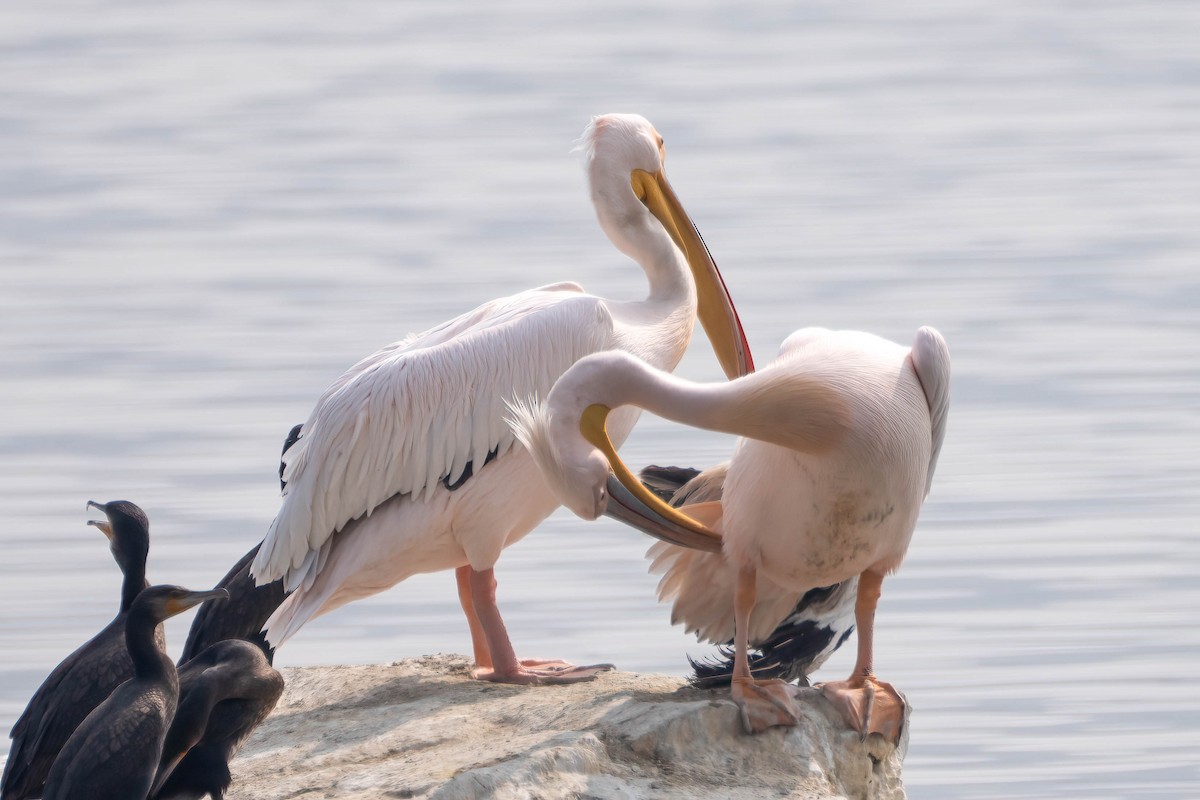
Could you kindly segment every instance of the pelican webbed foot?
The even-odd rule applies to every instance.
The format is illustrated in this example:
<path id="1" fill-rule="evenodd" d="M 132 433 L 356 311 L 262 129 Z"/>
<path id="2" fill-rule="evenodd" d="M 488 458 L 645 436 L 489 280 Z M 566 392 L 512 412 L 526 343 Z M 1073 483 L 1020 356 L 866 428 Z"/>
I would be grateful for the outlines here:
<path id="1" fill-rule="evenodd" d="M 863 739 L 872 734 L 880 734 L 894 744 L 900 743 L 905 718 L 906 702 L 902 694 L 889 683 L 880 681 L 872 675 L 861 675 L 842 681 L 828 682 L 818 685 L 824 697 L 834 706 L 850 728 L 858 732 Z"/>
<path id="2" fill-rule="evenodd" d="M 560 660 L 534 659 L 522 659 L 517 667 L 503 671 L 490 668 L 479 667 L 472 671 L 472 678 L 485 681 L 523 685 L 550 685 L 575 683 L 593 680 L 601 673 L 614 670 L 615 666 L 611 664 L 603 664 L 579 666 Z"/>
<path id="3" fill-rule="evenodd" d="M 757 734 L 775 726 L 793 727 L 799 723 L 799 709 L 795 700 L 797 687 L 778 679 L 767 679 L 759 680 L 747 677 L 733 677 L 731 684 L 732 698 L 739 709 L 743 728 L 747 734 Z"/>

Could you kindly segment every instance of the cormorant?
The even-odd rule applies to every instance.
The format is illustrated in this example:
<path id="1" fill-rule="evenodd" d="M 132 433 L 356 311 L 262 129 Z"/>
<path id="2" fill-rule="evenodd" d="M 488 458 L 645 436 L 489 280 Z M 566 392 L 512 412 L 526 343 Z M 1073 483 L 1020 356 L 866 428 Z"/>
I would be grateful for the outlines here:
<path id="1" fill-rule="evenodd" d="M 215 800 L 222 800 L 231 782 L 229 763 L 251 732 L 269 715 L 282 693 L 285 684 L 280 673 L 270 666 L 262 650 L 250 641 L 236 639 L 217 642 L 179 668 L 179 703 L 165 742 L 152 796 L 156 800 L 198 800 L 206 795 Z"/>
<path id="2" fill-rule="evenodd" d="M 119 611 L 115 618 L 95 636 L 72 653 L 55 668 L 35 693 L 11 731 L 12 745 L 0 785 L 0 797 L 4 800 L 23 800 L 39 796 L 49 770 L 64 743 L 83 719 L 121 683 L 133 675 L 133 665 L 125 645 L 125 620 L 133 601 L 146 585 L 145 575 L 149 541 L 149 524 L 146 514 L 134 503 L 118 500 L 103 504 L 89 501 L 87 505 L 103 512 L 107 520 L 88 522 L 103 532 L 109 540 L 112 553 L 124 576 Z M 163 637 L 161 627 L 154 630 L 161 645 Z"/>
<path id="3" fill-rule="evenodd" d="M 179 663 L 182 667 L 216 642 L 228 640 L 247 640 L 256 645 L 266 656 L 268 664 L 273 663 L 274 648 L 270 646 L 262 629 L 266 621 L 287 596 L 282 579 L 257 587 L 250 573 L 250 566 L 258 552 L 261 543 L 256 545 L 236 563 L 216 586 L 227 590 L 227 599 L 210 600 L 200 608 L 193 620 Z"/>
<path id="4" fill-rule="evenodd" d="M 258 587 L 250 573 L 250 566 L 258 552 L 261 541 L 242 557 L 216 585 L 229 591 L 229 599 L 211 601 L 202 605 L 194 618 L 179 663 L 180 667 L 214 643 L 225 640 L 244 639 L 253 642 L 265 653 L 269 664 L 273 662 L 274 648 L 270 646 L 262 629 L 267 620 L 288 595 L 281 579 Z M 279 470 L 281 490 L 287 486 L 283 478 L 285 465 L 281 458 L 299 438 L 302 424 L 297 424 L 289 431 L 282 449 Z"/>
<path id="5" fill-rule="evenodd" d="M 143 590 L 134 601 L 125 619 L 125 641 L 134 669 L 134 676 L 117 687 L 108 698 L 94 709 L 66 741 L 50 769 L 43 792 L 43 800 L 144 800 L 148 795 L 159 764 L 168 727 L 176 711 L 180 684 L 175 666 L 165 654 L 155 630 L 166 619 L 215 596 L 226 595 L 223 589 L 194 592 L 175 586 L 153 586 Z"/>

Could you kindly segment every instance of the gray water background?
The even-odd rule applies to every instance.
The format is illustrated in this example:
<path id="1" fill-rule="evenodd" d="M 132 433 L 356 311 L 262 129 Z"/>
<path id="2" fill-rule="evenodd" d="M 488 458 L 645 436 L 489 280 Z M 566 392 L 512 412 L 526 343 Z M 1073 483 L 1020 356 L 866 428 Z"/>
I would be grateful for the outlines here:
<path id="1" fill-rule="evenodd" d="M 1180 798 L 1200 796 L 1197 613 L 1200 609 L 1200 5 L 1181 2 L 666 3 L 242 2 L 20 2 L 0 4 L 0 693 L 0 728 L 6 732 L 46 672 L 115 613 L 119 575 L 84 509 L 85 500 L 134 499 L 152 516 L 151 579 L 207 588 L 264 532 L 279 502 L 275 472 L 280 442 L 333 377 L 371 350 L 505 293 L 569 278 L 606 297 L 639 297 L 644 278 L 597 230 L 573 143 L 591 114 L 618 110 L 644 113 L 667 138 L 669 176 L 723 268 L 760 362 L 792 331 L 806 325 L 867 329 L 905 342 L 922 323 L 942 330 L 955 360 L 950 428 L 933 489 L 904 569 L 886 582 L 878 620 L 877 667 L 915 706 L 905 779 L 912 798 Z M 641 556 L 648 542 L 608 521 L 588 524 L 560 512 L 500 560 L 501 604 L 520 652 L 678 675 L 706 649 L 669 625 Z M 312 623 L 279 654 L 282 665 L 366 662 L 469 649 L 450 574 L 423 576 Z M 711 464 L 728 454 L 731 440 L 644 419 L 623 452 L 630 463 Z M 678 372 L 695 380 L 720 377 L 701 333 Z M 817 676 L 842 677 L 854 656 L 842 651 Z M 168 626 L 172 653 L 181 647 L 190 615 Z"/>

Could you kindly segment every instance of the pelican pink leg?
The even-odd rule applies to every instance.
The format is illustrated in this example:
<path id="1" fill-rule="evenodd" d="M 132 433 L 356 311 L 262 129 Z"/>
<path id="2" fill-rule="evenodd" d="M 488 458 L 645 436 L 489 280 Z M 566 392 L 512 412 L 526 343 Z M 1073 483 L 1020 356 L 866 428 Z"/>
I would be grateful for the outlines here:
<path id="1" fill-rule="evenodd" d="M 799 720 L 799 711 L 794 698 L 794 687 L 779 679 L 757 680 L 752 677 L 748 661 L 748 635 L 750 615 L 756 600 L 756 570 L 752 567 L 740 569 L 735 599 L 735 664 L 731 688 L 732 698 L 740 709 L 743 727 L 747 733 L 759 733 L 773 726 L 796 726 Z"/>
<path id="2" fill-rule="evenodd" d="M 883 575 L 867 570 L 860 575 L 855 612 L 858 644 L 856 665 L 849 679 L 821 684 L 822 693 L 839 711 L 848 725 L 864 737 L 872 733 L 879 733 L 894 742 L 899 742 L 902 732 L 905 713 L 904 697 L 891 684 L 878 680 L 873 673 L 873 625 L 875 612 L 881 593 Z"/>
<path id="3" fill-rule="evenodd" d="M 497 605 L 495 593 L 497 585 L 493 569 L 475 570 L 468 565 L 456 569 L 460 600 L 471 631 L 476 667 L 472 674 L 476 679 L 502 683 L 537 685 L 575 683 L 594 679 L 598 674 L 616 668 L 611 664 L 576 666 L 562 660 L 532 659 L 518 660 Z"/>

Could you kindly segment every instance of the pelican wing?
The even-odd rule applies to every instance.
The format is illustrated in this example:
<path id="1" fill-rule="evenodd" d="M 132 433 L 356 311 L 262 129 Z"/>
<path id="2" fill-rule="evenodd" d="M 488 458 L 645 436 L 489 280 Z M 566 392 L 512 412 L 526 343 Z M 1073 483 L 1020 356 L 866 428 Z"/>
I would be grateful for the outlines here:
<path id="1" fill-rule="evenodd" d="M 671 625 L 684 625 L 686 633 L 695 633 L 699 640 L 719 645 L 732 640 L 734 633 L 734 599 L 738 570 L 722 554 L 684 548 L 665 542 L 656 542 L 645 554 L 651 561 L 649 572 L 662 575 L 656 591 L 659 602 L 672 604 Z M 801 594 L 778 585 L 759 575 L 757 587 L 757 600 L 751 615 L 749 637 L 752 646 L 759 646 L 795 610 Z"/>
<path id="2" fill-rule="evenodd" d="M 918 331 L 912 347 L 911 355 L 914 368 L 928 402 L 930 414 L 932 447 L 926 482 L 925 493 L 929 492 L 944 437 L 949 407 L 950 359 L 947 345 L 939 332 L 930 327 L 922 327 Z"/>
<path id="3" fill-rule="evenodd" d="M 723 487 L 730 463 L 726 461 L 702 471 L 692 468 L 650 465 L 642 469 L 638 476 L 640 481 L 664 500 L 677 507 L 690 503 L 704 502 L 722 499 Z"/>
<path id="4" fill-rule="evenodd" d="M 255 560 L 252 572 L 259 583 L 285 577 L 289 590 L 314 576 L 323 545 L 343 526 L 397 495 L 427 498 L 444 478 L 456 483 L 469 464 L 482 465 L 492 451 L 501 455 L 513 445 L 514 437 L 504 420 L 506 399 L 546 395 L 558 376 L 580 357 L 611 346 L 613 321 L 602 300 L 582 293 L 575 284 L 558 284 L 493 301 L 427 332 L 383 348 L 352 367 L 325 392 L 303 428 L 300 439 L 286 453 L 284 500 Z"/>

